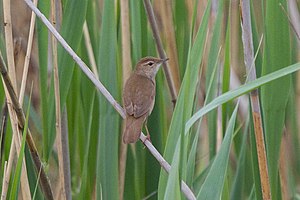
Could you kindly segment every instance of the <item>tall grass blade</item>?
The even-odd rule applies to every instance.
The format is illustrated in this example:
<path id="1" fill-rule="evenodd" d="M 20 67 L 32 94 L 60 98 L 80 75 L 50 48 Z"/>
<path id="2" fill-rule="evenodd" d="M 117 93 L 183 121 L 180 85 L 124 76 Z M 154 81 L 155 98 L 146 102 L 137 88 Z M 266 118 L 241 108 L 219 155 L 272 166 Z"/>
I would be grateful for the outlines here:
<path id="1" fill-rule="evenodd" d="M 210 86 L 210 91 L 206 96 L 206 101 L 209 102 L 217 96 L 217 86 L 219 81 L 218 77 L 220 73 L 216 73 L 213 77 L 213 72 L 215 68 L 215 65 L 220 61 L 217 59 L 221 42 L 220 39 L 222 29 L 222 24 L 224 5 L 224 0 L 220 0 L 219 2 L 218 0 L 218 8 L 216 11 L 212 11 L 212 15 L 217 15 L 216 18 L 215 22 L 213 26 L 213 30 L 212 34 L 211 44 L 208 57 L 206 75 L 205 77 L 209 77 L 211 78 L 206 78 L 206 82 L 205 86 L 207 91 Z M 207 114 L 208 133 L 209 135 L 209 151 L 210 159 L 211 159 L 215 156 L 217 148 L 217 111 L 215 110 Z M 212 85 L 209 84 L 212 79 L 213 81 Z"/>
<path id="2" fill-rule="evenodd" d="M 83 25 L 85 18 L 88 1 L 67 1 L 64 7 L 63 18 L 61 32 L 62 37 L 64 38 L 73 49 L 78 50 L 79 46 L 82 36 L 83 29 Z M 60 85 L 60 91 L 61 111 L 65 108 L 66 99 L 68 94 L 72 78 L 74 67 L 75 62 L 73 60 L 63 48 L 60 44 L 58 47 L 58 62 Z M 44 135 L 45 139 L 44 148 L 44 152 L 45 160 L 48 160 L 51 152 L 55 137 L 54 127 L 55 121 L 54 114 L 55 110 L 54 99 L 54 94 L 53 83 L 52 83 L 48 100 L 49 104 L 49 109 L 48 114 L 50 117 L 48 123 L 48 135 Z"/>
<path id="3" fill-rule="evenodd" d="M 238 107 L 238 105 L 237 105 L 231 117 L 227 127 L 224 139 L 220 148 L 220 150 L 213 161 L 213 163 L 203 184 L 197 196 L 197 199 L 208 199 L 206 200 L 215 199 L 220 199 L 221 197 L 224 184 L 226 177 L 228 163 L 229 157 L 229 153 L 232 141 L 234 130 L 235 123 Z"/>
<path id="4" fill-rule="evenodd" d="M 48 117 L 49 119 L 48 112 L 48 78 L 48 39 L 44 39 L 49 37 L 48 36 L 48 30 L 40 20 L 37 20 L 37 31 L 36 29 L 38 43 L 39 65 L 39 80 L 40 94 L 41 108 L 42 128 L 42 132 L 45 137 L 43 137 L 43 156 L 47 155 L 48 149 Z M 40 10 L 48 16 L 50 9 L 50 1 L 38 1 L 38 6 Z"/>
<path id="5" fill-rule="evenodd" d="M 169 130 L 169 134 L 167 139 L 167 143 L 165 149 L 164 156 L 167 161 L 173 160 L 175 149 L 181 133 L 183 135 L 184 125 L 190 116 L 192 112 L 194 97 L 200 64 L 201 64 L 203 50 L 205 42 L 206 30 L 208 21 L 210 6 L 210 0 L 204 15 L 194 43 L 190 49 L 188 60 L 187 67 L 183 81 L 181 87 L 176 105 Z M 158 199 L 163 199 L 167 182 L 167 177 L 165 172 L 161 171 L 159 183 L 158 195 Z M 181 159 L 181 164 L 183 164 L 187 161 Z M 183 136 L 180 142 L 184 143 Z M 186 152 L 183 148 L 182 152 Z"/>
<path id="6" fill-rule="evenodd" d="M 287 76 L 262 87 L 261 93 L 263 117 L 263 120 L 265 132 L 265 138 L 267 154 L 268 167 L 270 182 L 272 200 L 281 199 L 278 171 L 278 165 L 282 135 L 284 127 L 286 105 L 289 97 L 291 82 L 291 76 Z M 265 34 L 265 44 L 263 62 L 262 75 L 268 74 L 271 72 L 284 68 L 290 64 L 291 64 L 290 31 L 289 23 L 283 9 L 287 10 L 287 2 L 283 0 L 266 1 Z"/>
<path id="7" fill-rule="evenodd" d="M 180 146 L 181 142 L 179 138 L 179 140 L 177 146 L 175 149 L 174 157 L 171 166 L 171 170 L 169 174 L 168 183 L 167 181 L 166 191 L 164 197 L 164 199 L 168 199 L 179 200 L 181 199 L 179 179 L 179 173 L 178 169 L 180 164 Z"/>
<path id="8" fill-rule="evenodd" d="M 252 90 L 269 83 L 275 80 L 288 75 L 297 71 L 300 70 L 300 63 L 296 63 L 296 64 L 291 65 L 284 68 L 263 76 L 253 81 L 247 83 L 234 90 L 232 90 L 221 95 L 210 102 L 210 103 L 199 110 L 187 121 L 185 129 L 185 132 L 189 131 L 189 130 L 195 122 L 207 113 L 216 108 L 220 105 L 236 98 L 251 91 Z"/>
<path id="9" fill-rule="evenodd" d="M 245 180 L 246 162 L 246 156 L 247 142 L 248 134 L 245 130 L 243 133 L 243 137 L 241 145 L 240 143 L 241 148 L 239 152 L 239 157 L 237 161 L 237 168 L 235 176 L 233 181 L 232 186 L 230 197 L 230 199 L 242 199 L 243 197 L 244 184 L 246 179 Z"/>
<path id="10" fill-rule="evenodd" d="M 96 178 L 97 198 L 100 199 L 101 191 L 102 190 L 103 199 L 119 199 L 118 184 L 118 153 L 119 135 L 120 131 L 119 126 L 119 116 L 111 105 L 106 100 L 104 96 L 100 95 L 99 101 L 100 103 L 100 115 L 99 124 L 100 124 L 97 155 L 97 174 Z M 100 42 L 98 60 L 100 79 L 115 98 L 120 97 L 120 90 L 118 86 L 121 83 L 120 78 L 120 74 L 117 67 L 117 53 L 116 49 L 117 41 L 117 35 L 115 15 L 116 10 L 114 1 L 106 0 L 104 1 L 102 23 L 100 37 Z"/>

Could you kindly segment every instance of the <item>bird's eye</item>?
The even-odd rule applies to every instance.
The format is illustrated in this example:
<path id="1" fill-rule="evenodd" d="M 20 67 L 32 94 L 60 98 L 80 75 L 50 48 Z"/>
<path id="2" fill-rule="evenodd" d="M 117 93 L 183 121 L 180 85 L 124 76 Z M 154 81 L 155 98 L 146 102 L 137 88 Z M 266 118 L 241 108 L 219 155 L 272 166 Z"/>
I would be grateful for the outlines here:
<path id="1" fill-rule="evenodd" d="M 151 61 L 147 64 L 150 66 L 151 66 L 155 63 Z"/>

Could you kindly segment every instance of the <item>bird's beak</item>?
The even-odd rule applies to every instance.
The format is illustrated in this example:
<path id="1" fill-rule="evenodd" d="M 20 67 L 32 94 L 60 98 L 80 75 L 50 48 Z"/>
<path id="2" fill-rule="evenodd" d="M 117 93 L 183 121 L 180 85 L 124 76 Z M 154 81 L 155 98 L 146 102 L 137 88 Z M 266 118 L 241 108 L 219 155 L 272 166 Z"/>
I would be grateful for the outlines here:
<path id="1" fill-rule="evenodd" d="M 159 59 L 161 60 L 157 63 L 155 71 L 155 75 L 157 73 L 163 63 L 164 63 L 168 60 L 170 59 L 168 58 L 164 58 L 166 59 Z"/>

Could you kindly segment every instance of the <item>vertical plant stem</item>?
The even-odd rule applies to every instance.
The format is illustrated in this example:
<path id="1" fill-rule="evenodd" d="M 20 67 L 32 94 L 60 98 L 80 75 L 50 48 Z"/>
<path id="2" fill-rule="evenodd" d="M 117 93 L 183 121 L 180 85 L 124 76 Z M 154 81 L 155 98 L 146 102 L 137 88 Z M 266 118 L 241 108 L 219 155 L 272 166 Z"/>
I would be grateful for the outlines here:
<path id="1" fill-rule="evenodd" d="M 172 2 L 171 0 L 167 0 L 160 3 L 159 4 L 159 10 L 161 15 L 164 33 L 166 41 L 166 50 L 169 56 L 169 62 L 170 72 L 173 79 L 175 89 L 177 94 L 180 88 L 180 81 L 179 68 L 178 61 L 177 48 L 175 35 L 172 11 Z"/>
<path id="2" fill-rule="evenodd" d="M 4 31 L 5 35 L 6 51 L 8 67 L 8 71 L 9 75 L 13 81 L 13 86 L 15 90 L 16 91 L 17 91 L 16 82 L 15 66 L 14 57 L 14 51 L 12 33 L 11 12 L 10 5 L 10 0 L 3 0 L 3 6 L 4 24 Z"/>
<path id="3" fill-rule="evenodd" d="M 259 168 L 260 178 L 262 190 L 263 199 L 266 200 L 271 199 L 271 195 L 269 179 L 267 163 L 266 152 L 262 122 L 259 97 L 258 88 L 250 92 L 250 99 L 252 111 L 256 143 Z M 253 47 L 252 34 L 251 22 L 250 11 L 250 5 L 249 0 L 242 0 L 241 3 L 242 32 L 242 36 L 244 49 L 244 59 L 250 82 L 251 81 L 256 79 L 256 72 Z"/>
<path id="4" fill-rule="evenodd" d="M 11 3 L 9 0 L 4 0 L 3 3 L 5 34 L 6 50 L 8 65 L 8 74 L 12 77 L 13 83 L 12 81 L 12 86 L 17 92 L 16 76 L 15 71 L 14 54 L 13 39 L 12 34 L 11 11 L 10 7 Z M 11 102 L 11 98 L 7 95 L 8 108 L 10 116 L 13 133 L 12 141 L 11 146 L 12 146 L 10 154 L 9 158 L 10 158 L 8 166 L 7 174 L 4 176 L 8 179 L 5 181 L 9 182 L 12 165 L 15 156 L 15 152 L 13 149 L 14 145 L 19 156 L 20 147 L 20 140 L 18 138 L 19 135 L 21 138 L 21 133 L 19 130 L 17 119 L 15 111 L 12 106 Z M 22 194 L 25 199 L 31 199 L 30 191 L 29 187 L 26 167 L 25 163 L 25 159 L 23 159 L 22 171 L 21 176 L 21 190 Z M 4 187 L 3 193 L 7 193 L 8 187 Z M 8 95 L 7 89 L 5 86 L 5 94 Z"/>
<path id="5" fill-rule="evenodd" d="M 32 12 L 31 17 L 30 27 L 29 31 L 27 49 L 24 63 L 22 79 L 20 93 L 19 98 L 19 102 L 22 107 L 23 103 L 27 79 L 29 65 L 30 61 L 30 57 L 32 48 L 33 40 L 34 33 L 35 21 L 36 16 L 34 12 Z M 27 199 L 32 197 L 31 196 L 28 181 L 27 172 L 25 177 L 24 173 L 28 170 L 26 170 L 25 156 L 24 155 L 23 161 L 22 172 L 21 177 L 23 181 L 26 185 L 26 192 L 27 196 L 23 198 Z M 37 5 L 37 0 L 35 0 L 33 1 L 34 5 Z M 16 145 L 19 146 L 20 146 L 20 144 Z"/>
<path id="6" fill-rule="evenodd" d="M 7 72 L 5 63 L 1 53 L 0 54 L 0 71 L 2 75 L 2 78 L 4 86 L 8 100 L 11 99 L 11 105 L 8 107 L 14 109 L 16 116 L 11 117 L 11 119 L 16 119 L 12 125 L 12 127 L 16 127 L 20 129 L 21 131 L 24 127 L 25 121 L 25 117 L 22 109 L 20 105 L 14 89 L 10 78 Z M 49 180 L 42 166 L 42 162 L 41 161 L 30 131 L 28 128 L 28 133 L 26 136 L 26 140 L 31 156 L 36 168 L 36 171 L 39 171 L 41 168 L 41 176 L 40 183 L 46 199 L 51 200 L 53 199 L 53 195 Z M 18 135 L 17 131 L 14 135 Z"/>
<path id="7" fill-rule="evenodd" d="M 123 85 L 124 85 L 126 81 L 129 77 L 130 76 L 132 63 L 131 62 L 131 52 L 130 37 L 130 33 L 129 12 L 129 1 L 127 0 L 123 0 L 119 3 L 121 3 L 121 15 L 122 37 L 122 55 Z M 119 170 L 119 196 L 121 200 L 123 199 L 124 188 L 125 178 L 126 167 L 127 153 L 127 149 L 128 145 L 123 143 L 124 142 L 120 142 L 120 149 Z M 123 123 L 123 129 L 124 127 L 124 121 Z"/>
<path id="8" fill-rule="evenodd" d="M 15 154 L 17 152 L 18 156 L 20 151 L 21 133 L 19 129 L 16 113 L 12 104 L 8 103 L 8 110 L 10 114 L 11 124 L 13 132 L 12 140 L 9 157 L 8 163 L 8 167 L 5 174 L 6 180 L 7 185 L 3 185 L 3 187 L 2 194 L 6 194 L 8 189 L 10 177 L 13 165 Z M 22 171 L 21 176 L 21 189 L 23 197 L 31 199 L 31 196 L 28 181 L 26 166 L 25 159 L 23 159 Z M 7 99 L 8 102 L 12 102 L 11 97 L 9 97 L 9 93 L 7 88 L 5 84 L 3 82 L 5 92 Z"/>
<path id="9" fill-rule="evenodd" d="M 66 193 L 66 198 L 67 200 L 71 200 L 72 199 L 71 182 L 70 162 L 69 144 L 68 129 L 68 127 L 67 112 L 65 107 L 62 113 L 61 128 L 62 134 L 61 139 L 63 146 L 62 144 L 63 160 L 64 164 L 63 166 L 65 185 L 64 185 Z"/>
<path id="10" fill-rule="evenodd" d="M 1 112 L 1 118 L 0 135 L 0 146 L 1 144 L 0 152 L 1 150 L 0 155 L 0 162 L 2 163 L 4 152 L 4 148 L 5 140 L 6 130 L 8 118 L 8 109 L 7 102 L 5 99 L 4 105 Z"/>
<path id="11" fill-rule="evenodd" d="M 83 27 L 83 31 L 85 42 L 85 46 L 86 46 L 89 59 L 92 69 L 93 72 L 98 79 L 99 74 L 97 68 L 96 62 L 94 54 L 91 43 L 90 36 L 88 29 L 87 23 L 85 20 Z"/>
<path id="12" fill-rule="evenodd" d="M 154 14 L 152 4 L 151 6 L 150 0 L 144 0 L 144 4 L 147 14 L 150 25 L 153 32 L 153 35 L 157 48 L 160 58 L 165 59 L 166 57 L 165 51 L 164 51 L 163 47 L 159 34 L 158 28 Z M 164 63 L 163 64 L 163 69 L 165 73 L 166 78 L 170 92 L 174 108 L 175 107 L 178 91 L 176 91 L 176 90 L 173 79 L 170 72 L 170 68 L 167 61 Z"/>
<path id="13" fill-rule="evenodd" d="M 29 33 L 27 46 L 27 50 L 26 52 L 24 64 L 23 71 L 21 86 L 19 98 L 20 105 L 22 106 L 25 92 L 26 85 L 27 79 L 28 71 L 30 60 L 31 53 L 33 41 L 35 22 L 36 16 L 34 12 L 32 12 L 31 17 Z M 35 0 L 33 1 L 34 5 L 37 5 L 37 0 Z"/>
<path id="14" fill-rule="evenodd" d="M 300 27 L 299 23 L 300 15 L 296 0 L 288 0 L 288 7 L 290 15 L 290 17 L 289 19 L 292 27 L 296 35 L 298 40 L 298 44 L 300 44 Z"/>
<path id="15" fill-rule="evenodd" d="M 3 176 L 2 183 L 1 199 L 2 200 L 2 199 L 6 199 L 7 193 L 7 189 L 5 192 L 3 189 L 4 187 L 8 187 L 9 182 L 8 184 L 6 176 L 7 172 L 6 174 L 7 168 L 7 161 L 5 161 L 4 164 Z M 8 186 L 5 186 L 6 185 Z"/>
<path id="16" fill-rule="evenodd" d="M 65 188 L 64 164 L 63 152 L 62 147 L 62 142 L 61 121 L 61 114 L 60 99 L 59 78 L 58 74 L 57 53 L 57 41 L 56 41 L 54 36 L 53 35 L 51 36 L 52 52 L 53 73 L 54 79 L 54 89 L 55 97 L 56 129 L 56 138 L 58 154 L 59 175 L 60 187 L 58 191 L 58 198 L 61 199 L 66 200 L 67 196 Z M 51 17 L 52 23 L 55 28 L 56 25 L 56 6 L 55 6 L 58 1 L 52 0 L 51 3 Z"/>
<path id="17" fill-rule="evenodd" d="M 282 199 L 293 199 L 290 192 L 289 183 L 288 178 L 289 180 L 288 174 L 289 167 L 288 169 L 288 167 L 290 163 L 287 160 L 288 157 L 289 159 L 288 151 L 290 146 L 288 142 L 289 138 L 288 139 L 288 134 L 285 129 L 284 132 L 284 133 L 281 146 L 280 153 L 279 169 L 280 181 L 281 185 Z"/>
<path id="18" fill-rule="evenodd" d="M 10 148 L 8 161 L 5 161 L 6 165 L 6 167 L 4 171 L 3 172 L 3 181 L 1 193 L 1 199 L 5 199 L 7 198 L 7 194 L 9 183 L 11 171 L 14 158 L 15 152 L 15 146 L 14 144 L 15 138 L 14 138 L 16 134 L 13 134 L 12 139 L 11 145 Z"/>

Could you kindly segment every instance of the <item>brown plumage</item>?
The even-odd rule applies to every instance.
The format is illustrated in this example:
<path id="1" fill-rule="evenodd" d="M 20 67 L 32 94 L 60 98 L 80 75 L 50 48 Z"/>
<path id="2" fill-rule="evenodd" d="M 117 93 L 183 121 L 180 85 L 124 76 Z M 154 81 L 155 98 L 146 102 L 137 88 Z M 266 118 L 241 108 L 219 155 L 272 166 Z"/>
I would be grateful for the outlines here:
<path id="1" fill-rule="evenodd" d="M 123 94 L 123 102 L 126 113 L 125 125 L 123 135 L 123 143 L 135 143 L 139 138 L 143 125 L 147 118 L 152 112 L 155 100 L 155 87 L 156 85 L 155 80 L 155 76 L 158 70 L 160 65 L 168 59 L 162 59 L 151 57 L 142 58 L 137 64 L 135 70 L 126 82 L 124 87 Z"/>

